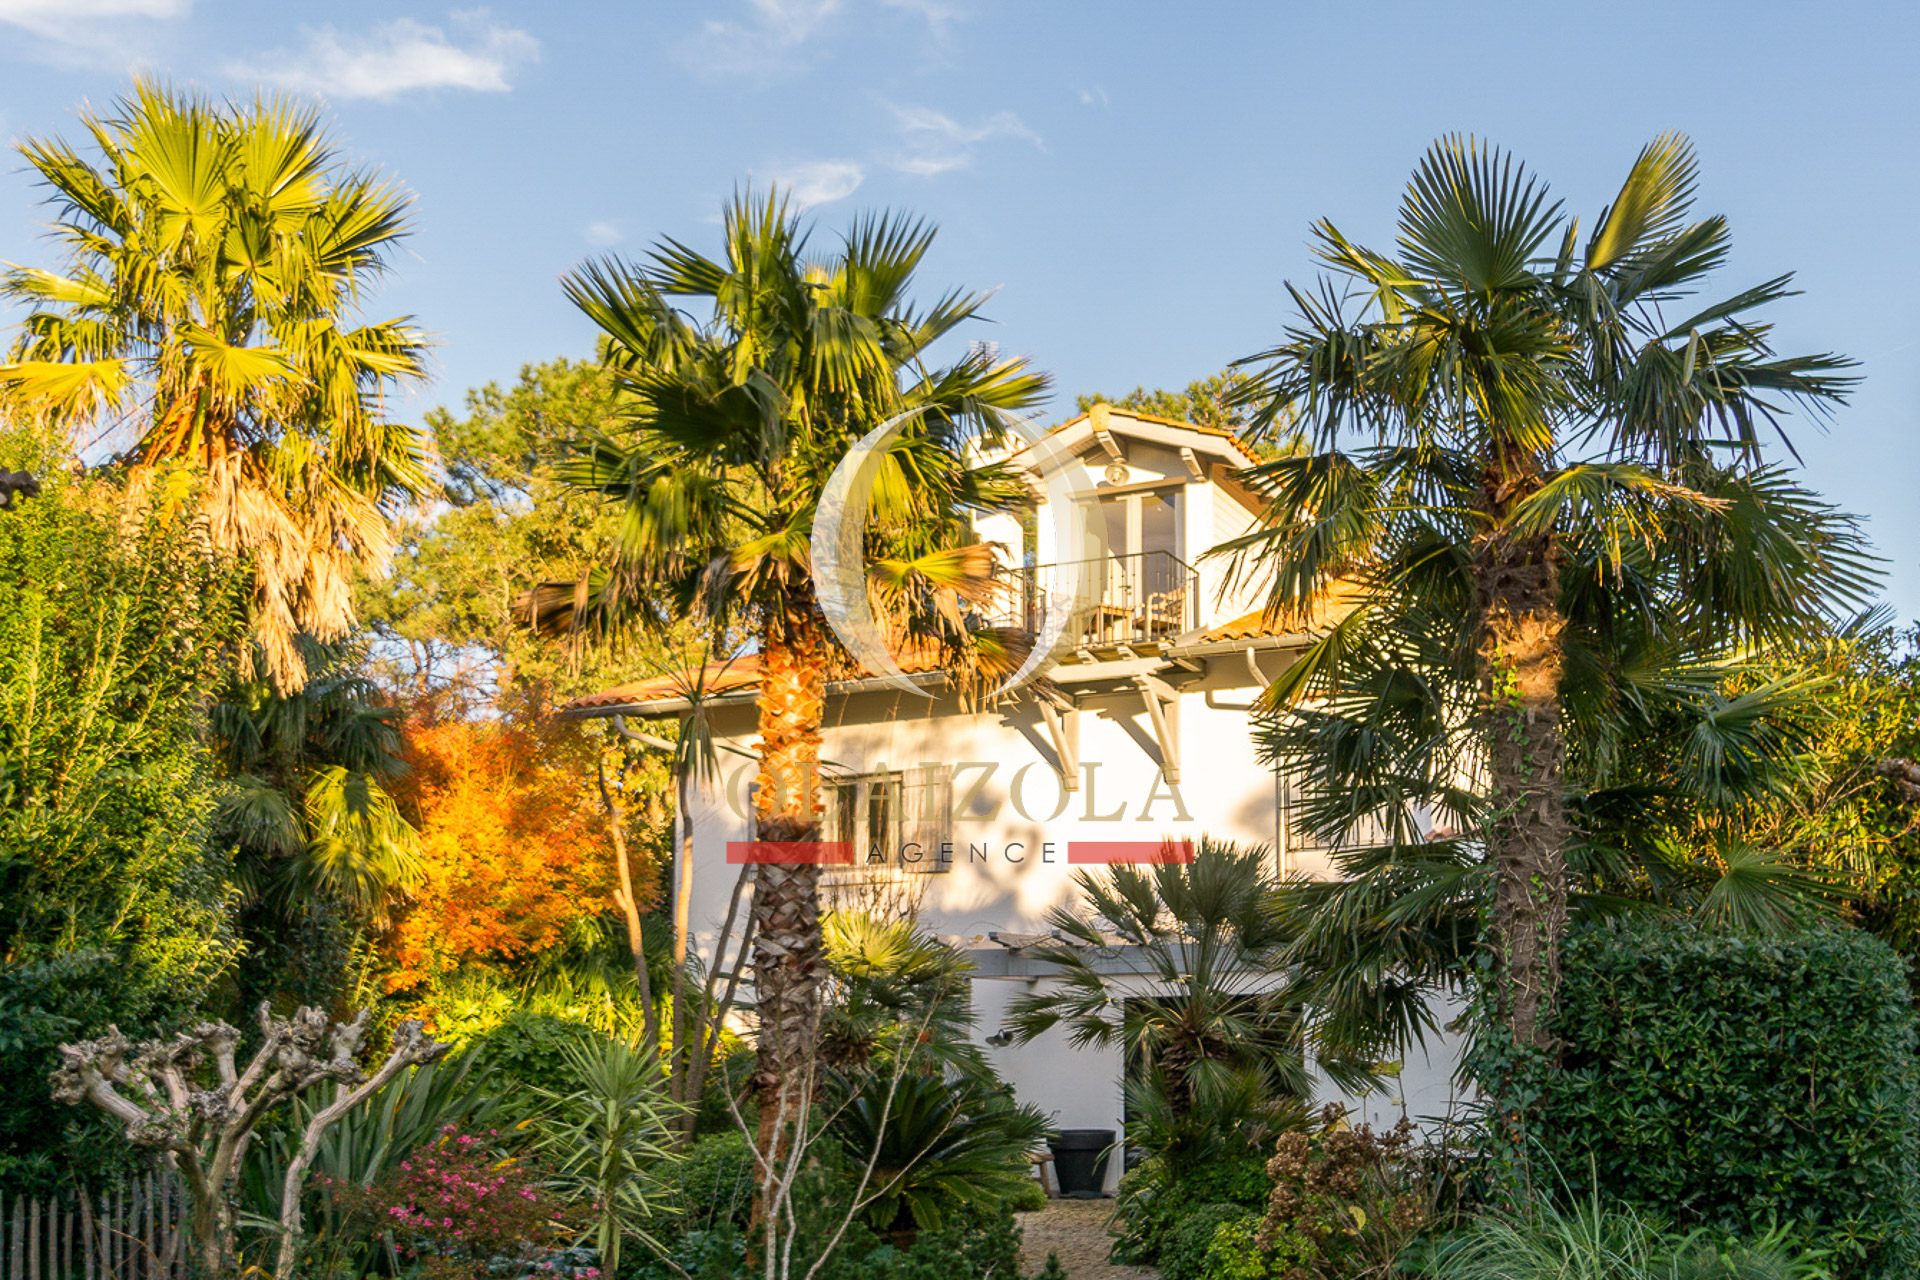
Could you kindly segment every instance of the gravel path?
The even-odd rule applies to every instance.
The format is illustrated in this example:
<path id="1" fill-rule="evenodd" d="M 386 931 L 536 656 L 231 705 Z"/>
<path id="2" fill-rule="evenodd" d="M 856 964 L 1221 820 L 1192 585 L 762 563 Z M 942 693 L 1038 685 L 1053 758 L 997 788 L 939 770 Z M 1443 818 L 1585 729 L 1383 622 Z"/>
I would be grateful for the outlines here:
<path id="1" fill-rule="evenodd" d="M 1159 1272 L 1153 1267 L 1111 1265 L 1106 1258 L 1112 1241 L 1106 1226 L 1113 1209 L 1113 1200 L 1053 1199 L 1043 1209 L 1018 1216 L 1023 1230 L 1022 1253 L 1023 1268 L 1031 1275 L 1043 1268 L 1049 1251 L 1056 1252 L 1069 1280 L 1157 1280 Z"/>

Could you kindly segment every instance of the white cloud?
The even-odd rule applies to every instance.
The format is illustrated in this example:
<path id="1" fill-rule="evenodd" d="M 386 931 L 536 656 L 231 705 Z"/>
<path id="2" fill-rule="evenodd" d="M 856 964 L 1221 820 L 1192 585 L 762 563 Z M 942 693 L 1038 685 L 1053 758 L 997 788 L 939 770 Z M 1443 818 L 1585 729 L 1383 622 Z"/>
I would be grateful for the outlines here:
<path id="1" fill-rule="evenodd" d="M 798 43 L 807 39 L 819 25 L 841 8 L 841 0 L 749 0 L 757 22 L 769 33 L 786 43 Z"/>
<path id="2" fill-rule="evenodd" d="M 0 21 L 51 38 L 64 38 L 86 24 L 135 18 L 164 19 L 185 16 L 191 0 L 0 0 Z"/>
<path id="3" fill-rule="evenodd" d="M 598 247 L 609 247 L 618 243 L 624 238 L 624 233 L 617 223 L 606 220 L 597 220 L 588 224 L 582 231 L 583 238 L 591 245 Z"/>
<path id="4" fill-rule="evenodd" d="M 1084 87 L 1078 90 L 1078 99 L 1082 105 L 1106 108 L 1109 104 L 1109 98 L 1106 90 L 1101 86 L 1096 84 L 1090 87 Z"/>
<path id="5" fill-rule="evenodd" d="M 142 35 L 151 32 L 151 24 L 186 17 L 193 0 L 0 0 L 0 23 L 17 28 L 39 39 L 27 42 L 30 53 L 47 61 L 72 65 L 109 65 L 133 60 L 144 44 Z"/>
<path id="6" fill-rule="evenodd" d="M 771 179 L 774 185 L 785 192 L 801 207 L 810 207 L 842 199 L 852 194 L 864 181 L 865 169 L 860 163 L 848 160 L 824 160 L 789 166 L 775 171 Z"/>
<path id="7" fill-rule="evenodd" d="M 1001 111 L 970 126 L 934 109 L 893 106 L 896 121 L 906 140 L 906 150 L 895 158 L 892 166 L 906 173 L 929 177 L 971 165 L 978 144 L 1000 138 L 1022 139 L 1044 150 L 1043 140 L 1010 111 Z"/>
<path id="8" fill-rule="evenodd" d="M 936 33 L 943 33 L 948 24 L 968 16 L 959 6 L 938 0 L 880 0 L 885 7 L 903 9 L 918 13 Z"/>
<path id="9" fill-rule="evenodd" d="M 336 99 L 390 100 L 410 91 L 453 88 L 484 92 L 509 91 L 509 71 L 539 55 L 539 43 L 529 33 L 493 23 L 483 11 L 451 14 L 455 33 L 405 17 L 377 25 L 365 34 L 341 33 L 331 26 L 304 30 L 305 44 L 299 51 L 276 51 L 254 62 L 232 65 L 231 71 L 300 91 L 315 92 Z"/>
<path id="10" fill-rule="evenodd" d="M 749 14 L 743 19 L 709 19 L 681 49 L 681 58 L 697 73 L 722 75 L 771 74 L 799 69 L 798 50 L 824 23 L 841 9 L 843 0 L 748 0 Z"/>
<path id="11" fill-rule="evenodd" d="M 679 57 L 693 72 L 710 77 L 781 77 L 806 69 L 805 45 L 814 40 L 847 6 L 847 0 L 745 0 L 738 17 L 710 18 L 679 44 Z M 920 16 L 936 37 L 943 36 L 951 23 L 970 16 L 956 0 L 876 0 L 881 7 L 901 10 Z"/>

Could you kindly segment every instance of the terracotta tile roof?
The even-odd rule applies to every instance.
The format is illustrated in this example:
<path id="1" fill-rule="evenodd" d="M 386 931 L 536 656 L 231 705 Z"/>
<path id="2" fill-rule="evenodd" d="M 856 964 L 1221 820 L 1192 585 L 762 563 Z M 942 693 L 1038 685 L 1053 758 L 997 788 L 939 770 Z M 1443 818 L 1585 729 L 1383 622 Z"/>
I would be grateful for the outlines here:
<path id="1" fill-rule="evenodd" d="M 683 697 L 690 688 L 701 684 L 708 694 L 726 693 L 755 686 L 759 683 L 759 654 L 744 654 L 729 663 L 710 663 L 699 673 L 692 671 L 660 675 L 622 684 L 606 690 L 577 698 L 564 705 L 562 711 L 578 711 Z"/>
<path id="2" fill-rule="evenodd" d="M 1109 405 L 1111 414 L 1134 419 L 1141 422 L 1186 430 L 1228 441 L 1235 451 L 1251 461 L 1257 460 L 1235 433 L 1218 428 Z M 1091 418 L 1091 411 L 1083 411 L 1048 431 L 1048 435 L 1057 434 Z M 1031 444 L 1023 443 L 1008 456 L 1016 457 L 1032 448 Z"/>
<path id="3" fill-rule="evenodd" d="M 1200 637 L 1200 642 L 1243 640 L 1298 634 L 1302 632 L 1322 629 L 1347 616 L 1359 603 L 1361 591 L 1358 584 L 1338 580 L 1318 597 L 1307 617 L 1270 618 L 1264 609 L 1258 609 L 1205 630 Z"/>
<path id="4" fill-rule="evenodd" d="M 1264 610 L 1257 610 L 1203 631 L 1200 637 L 1202 643 L 1229 640 L 1246 640 L 1293 633 L 1299 630 L 1297 626 L 1268 621 Z"/>
<path id="5" fill-rule="evenodd" d="M 574 699 L 561 708 L 562 712 L 579 712 L 684 698 L 690 689 L 701 683 L 699 675 L 690 670 L 645 678 Z M 760 657 L 756 652 L 738 656 L 730 663 L 713 663 L 706 666 L 703 686 L 708 696 L 742 692 L 757 688 L 760 681 Z M 918 674 L 940 669 L 941 664 L 933 655 L 908 653 L 896 654 L 896 663 L 905 674 Z"/>

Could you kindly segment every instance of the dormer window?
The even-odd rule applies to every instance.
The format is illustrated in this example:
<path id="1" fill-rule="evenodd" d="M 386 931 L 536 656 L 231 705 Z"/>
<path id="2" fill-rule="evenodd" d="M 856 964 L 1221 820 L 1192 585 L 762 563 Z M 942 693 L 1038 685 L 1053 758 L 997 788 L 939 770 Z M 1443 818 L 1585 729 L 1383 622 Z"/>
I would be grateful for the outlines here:
<path id="1" fill-rule="evenodd" d="M 1108 553 L 1112 556 L 1129 556 L 1155 552 L 1182 559 L 1184 522 L 1184 483 L 1171 483 L 1098 498 L 1104 519 Z"/>
<path id="2" fill-rule="evenodd" d="M 1057 430 L 1046 450 L 1014 449 L 1007 460 L 1025 472 L 1037 504 L 1021 515 L 1000 513 L 975 521 L 983 539 L 1007 548 L 1011 572 L 1002 624 L 1037 633 L 1067 584 L 1080 597 L 1082 622 L 1062 640 L 1085 664 L 1142 648 L 1157 650 L 1209 623 L 1208 605 L 1238 614 L 1250 606 L 1241 602 L 1255 587 L 1240 584 L 1232 596 L 1206 597 L 1193 565 L 1209 548 L 1247 533 L 1260 519 L 1261 502 L 1236 476 L 1255 459 L 1223 432 L 1098 403 Z M 1098 564 L 1083 563 L 1088 525 L 1104 538 L 1105 549 Z M 1058 496 L 1062 480 L 1073 501 L 1056 511 L 1047 490 Z"/>

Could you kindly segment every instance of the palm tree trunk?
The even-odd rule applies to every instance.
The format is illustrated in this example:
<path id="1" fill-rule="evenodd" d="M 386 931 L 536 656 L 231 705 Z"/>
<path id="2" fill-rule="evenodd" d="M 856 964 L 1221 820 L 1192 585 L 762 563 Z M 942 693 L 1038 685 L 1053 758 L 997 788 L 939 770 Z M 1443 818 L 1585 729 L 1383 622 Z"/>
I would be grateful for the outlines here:
<path id="1" fill-rule="evenodd" d="M 1487 844 L 1496 874 L 1492 924 L 1494 1003 L 1496 1015 L 1520 1044 L 1551 1051 L 1549 1022 L 1557 1000 L 1568 891 L 1565 850 L 1569 832 L 1562 786 L 1566 751 L 1559 698 L 1565 620 L 1559 611 L 1557 573 L 1551 534 L 1515 539 L 1495 526 L 1495 532 L 1481 542 L 1473 563 L 1478 619 L 1479 710 L 1486 739 L 1492 819 Z"/>
<path id="2" fill-rule="evenodd" d="M 819 867 L 815 861 L 770 861 L 757 866 L 751 912 L 754 937 L 752 956 L 758 1024 L 756 1087 L 760 1105 L 758 1149 L 764 1161 L 759 1187 L 784 1155 L 788 1130 L 803 1119 L 815 1064 L 823 968 L 817 894 Z M 820 838 L 816 785 L 825 686 L 823 621 L 810 591 L 793 591 L 763 631 L 759 698 L 760 776 L 755 795 L 759 841 L 810 842 Z M 766 1207 L 756 1195 L 756 1222 Z"/>

